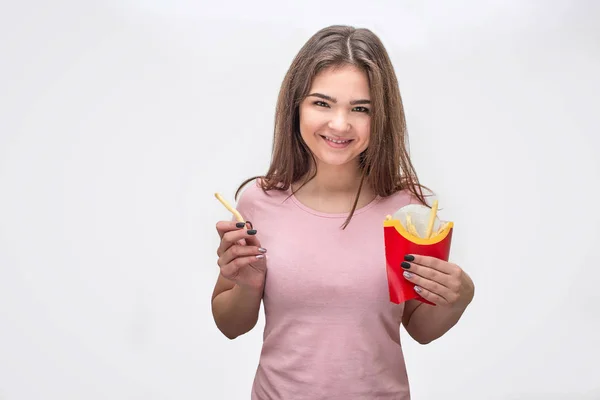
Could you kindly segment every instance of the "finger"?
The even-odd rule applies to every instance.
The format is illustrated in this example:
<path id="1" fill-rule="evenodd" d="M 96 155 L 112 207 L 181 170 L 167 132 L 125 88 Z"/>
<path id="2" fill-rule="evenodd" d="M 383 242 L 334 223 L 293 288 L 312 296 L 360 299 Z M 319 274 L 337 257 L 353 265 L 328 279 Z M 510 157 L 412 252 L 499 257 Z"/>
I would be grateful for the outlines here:
<path id="1" fill-rule="evenodd" d="M 405 261 L 401 263 L 401 267 L 406 271 L 408 270 L 413 273 L 427 279 L 438 283 L 448 288 L 452 288 L 453 277 L 449 275 L 432 268 L 418 264 L 414 262 L 409 262 Z"/>
<path id="2" fill-rule="evenodd" d="M 408 271 L 404 271 L 403 275 L 407 280 L 415 285 L 415 286 L 426 290 L 432 294 L 440 298 L 436 304 L 439 304 L 441 298 L 441 302 L 446 303 L 450 302 L 452 297 L 452 293 L 449 289 L 442 285 L 438 283 L 422 277 L 413 273 Z"/>
<path id="3" fill-rule="evenodd" d="M 248 237 L 244 239 L 244 244 L 246 244 L 252 246 L 261 247 L 261 245 L 256 235 L 257 231 L 254 229 L 251 221 L 246 221 L 246 226 L 250 231 L 254 231 L 254 234 L 253 234 Z"/>
<path id="4" fill-rule="evenodd" d="M 264 260 L 264 255 L 260 255 L 263 257 L 257 260 L 257 256 L 251 256 L 239 257 L 224 265 L 220 269 L 220 273 L 226 278 L 231 280 L 235 280 L 240 272 L 242 270 L 247 267 L 250 267 L 254 265 L 256 269 L 260 269 L 257 265 L 256 261 Z"/>
<path id="5" fill-rule="evenodd" d="M 433 257 L 414 254 L 408 254 L 404 256 L 404 260 L 410 262 L 418 264 L 438 271 L 447 274 L 453 273 L 456 267 L 455 265 L 437 258 Z"/>
<path id="6" fill-rule="evenodd" d="M 246 244 L 250 246 L 261 247 L 260 241 L 258 240 L 257 233 L 256 233 L 252 235 L 248 235 L 245 239 Z M 253 231 L 256 232 L 256 230 Z"/>
<path id="7" fill-rule="evenodd" d="M 420 296 L 427 300 L 436 305 L 442 305 L 446 304 L 446 301 L 440 296 L 426 289 L 419 286 L 415 286 L 414 289 Z"/>
<path id="8" fill-rule="evenodd" d="M 262 248 L 263 247 L 234 245 L 230 247 L 219 257 L 218 264 L 221 267 L 233 261 L 234 259 L 244 257 L 250 256 L 254 256 L 258 259 L 264 258 L 263 256 L 257 257 L 266 253 L 266 249 Z"/>
<path id="9" fill-rule="evenodd" d="M 241 222 L 233 221 L 220 221 L 216 223 L 216 228 L 221 239 L 222 239 L 224 234 L 231 231 L 239 230 L 245 227 L 245 224 Z"/>
<path id="10" fill-rule="evenodd" d="M 247 244 L 248 242 L 257 232 L 256 230 L 238 229 L 238 230 L 226 232 L 223 236 L 219 247 L 217 251 L 219 258 L 228 248 L 242 240 L 245 240 Z"/>

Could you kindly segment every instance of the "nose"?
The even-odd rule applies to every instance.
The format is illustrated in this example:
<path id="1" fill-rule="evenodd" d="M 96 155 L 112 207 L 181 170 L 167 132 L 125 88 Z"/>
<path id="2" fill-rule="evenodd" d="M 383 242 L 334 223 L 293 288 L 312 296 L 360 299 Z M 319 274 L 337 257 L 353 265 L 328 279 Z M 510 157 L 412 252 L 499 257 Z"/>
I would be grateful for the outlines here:
<path id="1" fill-rule="evenodd" d="M 346 113 L 341 111 L 334 114 L 328 124 L 328 127 L 332 130 L 342 132 L 346 132 L 350 130 L 351 126 L 347 117 Z"/>

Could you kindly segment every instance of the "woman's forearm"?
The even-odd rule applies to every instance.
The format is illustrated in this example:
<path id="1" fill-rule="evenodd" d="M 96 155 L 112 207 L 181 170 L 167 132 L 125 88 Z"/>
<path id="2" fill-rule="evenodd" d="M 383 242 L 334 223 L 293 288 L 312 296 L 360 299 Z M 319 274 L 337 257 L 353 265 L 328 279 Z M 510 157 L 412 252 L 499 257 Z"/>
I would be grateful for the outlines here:
<path id="1" fill-rule="evenodd" d="M 469 304 L 447 307 L 449 306 L 433 306 L 426 304 L 420 304 L 414 311 L 410 317 L 408 323 L 405 327 L 407 332 L 418 342 L 422 344 L 427 344 L 439 338 L 451 329 L 460 319 Z"/>
<path id="2" fill-rule="evenodd" d="M 212 302 L 212 311 L 215 322 L 219 330 L 231 340 L 250 331 L 256 324 L 258 317 L 262 295 L 262 290 L 246 288 L 236 285 L 231 289 L 227 290 L 217 295 Z"/>

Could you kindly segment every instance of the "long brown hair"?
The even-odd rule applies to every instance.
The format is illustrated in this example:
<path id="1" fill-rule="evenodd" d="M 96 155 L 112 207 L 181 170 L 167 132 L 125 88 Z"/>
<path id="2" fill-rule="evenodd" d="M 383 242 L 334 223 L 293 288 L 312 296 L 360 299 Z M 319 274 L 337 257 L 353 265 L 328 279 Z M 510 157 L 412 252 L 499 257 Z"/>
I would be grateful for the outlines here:
<path id="1" fill-rule="evenodd" d="M 362 174 L 358 191 L 351 211 L 343 226 L 347 226 L 355 211 L 365 178 L 376 194 L 384 198 L 406 188 L 423 204 L 427 206 L 422 189 L 427 187 L 420 185 L 408 153 L 408 142 L 404 110 L 395 72 L 387 52 L 379 38 L 368 29 L 336 25 L 322 29 L 312 36 L 295 57 L 283 81 L 277 101 L 271 163 L 266 175 L 249 178 L 240 185 L 235 194 L 236 201 L 242 188 L 254 179 L 260 178 L 263 191 L 276 190 L 286 190 L 312 172 L 311 176 L 304 181 L 303 185 L 316 176 L 316 159 L 301 137 L 299 109 L 301 103 L 309 93 L 313 79 L 322 70 L 331 67 L 352 65 L 364 71 L 368 77 L 371 100 L 371 130 L 368 148 L 359 156 L 359 163 Z"/>

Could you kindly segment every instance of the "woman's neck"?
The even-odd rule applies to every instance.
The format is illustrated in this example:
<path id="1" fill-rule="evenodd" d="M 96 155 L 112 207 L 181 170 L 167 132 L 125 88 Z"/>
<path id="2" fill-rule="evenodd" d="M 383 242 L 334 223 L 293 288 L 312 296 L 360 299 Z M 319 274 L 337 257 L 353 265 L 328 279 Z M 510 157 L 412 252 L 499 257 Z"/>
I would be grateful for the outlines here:
<path id="1" fill-rule="evenodd" d="M 326 165 L 319 165 L 316 176 L 299 189 L 304 181 L 299 182 L 293 185 L 294 190 L 298 190 L 295 195 L 300 201 L 309 207 L 324 212 L 341 213 L 350 211 L 353 204 L 360 185 L 361 177 L 361 171 L 357 165 L 353 168 L 349 165 L 338 166 Z M 376 197 L 366 179 L 365 178 L 361 191 L 357 208 L 360 208 L 370 202 Z"/>
<path id="2" fill-rule="evenodd" d="M 339 166 L 325 165 L 319 165 L 316 176 L 305 185 L 303 190 L 310 192 L 325 195 L 342 195 L 350 193 L 356 193 L 360 184 L 361 176 L 361 172 L 358 167 L 352 168 L 348 165 Z"/>

